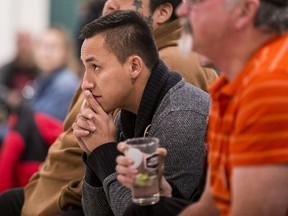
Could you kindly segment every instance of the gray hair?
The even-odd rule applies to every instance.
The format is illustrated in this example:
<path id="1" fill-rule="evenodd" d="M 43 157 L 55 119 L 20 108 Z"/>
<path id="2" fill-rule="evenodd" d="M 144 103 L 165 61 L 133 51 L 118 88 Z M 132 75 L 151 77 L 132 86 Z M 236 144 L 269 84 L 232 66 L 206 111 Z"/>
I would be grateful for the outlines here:
<path id="1" fill-rule="evenodd" d="M 257 13 L 254 21 L 254 25 L 268 32 L 273 32 L 279 34 L 281 34 L 288 30 L 288 0 L 260 0 L 260 6 Z"/>
<path id="2" fill-rule="evenodd" d="M 288 30 L 288 0 L 259 0 L 260 4 L 256 15 L 254 21 L 254 26 L 258 28 L 260 28 L 267 32 L 279 34 L 281 34 Z M 240 0 L 226 0 L 227 2 L 226 6 L 227 11 L 233 9 L 235 5 L 242 1 Z"/>

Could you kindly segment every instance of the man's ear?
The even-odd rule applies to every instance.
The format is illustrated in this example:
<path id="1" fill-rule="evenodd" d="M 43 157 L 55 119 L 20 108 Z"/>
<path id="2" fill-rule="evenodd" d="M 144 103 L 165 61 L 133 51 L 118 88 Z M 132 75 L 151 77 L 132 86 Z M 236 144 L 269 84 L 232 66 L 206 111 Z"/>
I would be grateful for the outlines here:
<path id="1" fill-rule="evenodd" d="M 137 78 L 140 73 L 141 73 L 143 67 L 143 63 L 144 64 L 142 59 L 138 56 L 136 55 L 132 55 L 134 56 L 130 56 L 128 60 L 129 61 L 130 73 L 131 78 L 133 79 Z"/>
<path id="2" fill-rule="evenodd" d="M 173 7 L 170 3 L 166 3 L 161 5 L 154 11 L 153 16 L 154 19 L 158 26 L 159 25 L 160 25 L 168 21 L 172 15 L 173 13 Z"/>
<path id="3" fill-rule="evenodd" d="M 236 11 L 236 15 L 235 28 L 239 30 L 248 27 L 248 25 L 251 25 L 251 20 L 254 20 L 255 17 L 259 7 L 259 1 L 255 0 L 245 0 L 239 4 L 237 9 Z"/>

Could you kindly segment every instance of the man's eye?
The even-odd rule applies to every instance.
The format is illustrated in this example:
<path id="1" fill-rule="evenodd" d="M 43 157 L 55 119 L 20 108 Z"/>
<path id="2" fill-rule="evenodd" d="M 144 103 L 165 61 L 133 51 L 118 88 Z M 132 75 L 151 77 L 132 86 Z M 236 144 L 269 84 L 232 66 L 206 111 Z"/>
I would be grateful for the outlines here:
<path id="1" fill-rule="evenodd" d="M 99 66 L 98 68 L 98 65 L 93 64 L 92 66 L 94 71 L 98 70 Z"/>

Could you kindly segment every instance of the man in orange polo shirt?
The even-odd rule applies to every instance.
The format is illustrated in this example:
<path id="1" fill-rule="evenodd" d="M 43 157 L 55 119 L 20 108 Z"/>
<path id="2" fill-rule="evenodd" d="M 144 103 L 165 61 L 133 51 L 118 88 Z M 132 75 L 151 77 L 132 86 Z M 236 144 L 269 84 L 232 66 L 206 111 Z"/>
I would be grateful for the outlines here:
<path id="1" fill-rule="evenodd" d="M 205 190 L 199 201 L 182 211 L 181 216 L 195 215 L 248 216 L 268 216 L 272 215 L 281 216 L 288 216 L 288 56 L 288 0 L 185 0 L 178 9 L 178 14 L 190 21 L 193 31 L 193 49 L 209 58 L 222 73 L 221 77 L 211 88 L 212 105 L 210 114 L 207 140 L 208 148 L 208 172 Z M 165 215 L 175 215 L 171 210 L 175 213 L 185 206 L 182 201 L 165 198 L 165 202 L 161 202 L 150 208 L 150 215 L 156 215 L 157 209 L 166 210 Z M 119 179 L 124 185 L 129 186 L 129 176 L 119 168 L 125 166 L 125 158 L 118 158 L 118 166 Z M 145 208 L 132 206 L 126 211 L 126 215 L 137 215 L 142 211 L 141 215 L 145 215 Z"/>

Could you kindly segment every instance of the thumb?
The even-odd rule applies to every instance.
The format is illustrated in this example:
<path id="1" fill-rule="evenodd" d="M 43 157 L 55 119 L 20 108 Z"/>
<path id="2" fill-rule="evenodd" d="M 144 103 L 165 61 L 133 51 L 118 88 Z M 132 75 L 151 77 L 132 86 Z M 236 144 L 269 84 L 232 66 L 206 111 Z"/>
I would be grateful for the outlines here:
<path id="1" fill-rule="evenodd" d="M 160 157 L 164 159 L 165 158 L 167 154 L 167 150 L 164 148 L 158 148 L 156 151 L 156 152 Z"/>
<path id="2" fill-rule="evenodd" d="M 162 174 L 163 176 L 164 168 L 164 160 L 167 154 L 167 150 L 164 148 L 158 148 L 156 151 L 156 152 L 159 156 L 159 171 L 160 179 L 161 179 Z"/>
<path id="3" fill-rule="evenodd" d="M 126 150 L 127 151 L 129 149 L 128 145 L 125 144 L 125 142 L 122 142 L 118 143 L 117 147 L 118 151 L 119 151 L 124 154 Z"/>
<path id="4" fill-rule="evenodd" d="M 107 114 L 110 119 L 114 119 L 114 111 L 111 111 Z"/>

